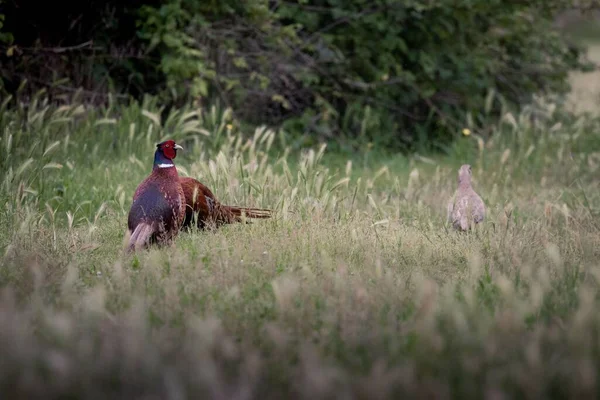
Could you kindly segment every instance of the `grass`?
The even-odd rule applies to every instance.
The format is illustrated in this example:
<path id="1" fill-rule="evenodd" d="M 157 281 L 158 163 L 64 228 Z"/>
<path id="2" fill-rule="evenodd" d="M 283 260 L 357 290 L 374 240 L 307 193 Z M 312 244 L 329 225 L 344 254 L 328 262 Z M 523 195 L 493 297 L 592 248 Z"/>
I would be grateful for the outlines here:
<path id="1" fill-rule="evenodd" d="M 592 115 L 570 116 L 542 99 L 517 115 L 507 114 L 488 137 L 461 137 L 447 157 L 407 157 L 374 152 L 348 160 L 327 152 L 326 146 L 292 154 L 284 136 L 259 127 L 250 140 L 241 140 L 229 110 L 176 109 L 163 127 L 158 122 L 159 109 L 152 100 L 125 108 L 87 109 L 75 103 L 57 108 L 38 100 L 12 110 L 0 109 L 1 182 L 0 285 L 0 393 L 7 398 L 361 398 L 420 397 L 553 398 L 591 397 L 599 395 L 600 316 L 597 312 L 600 274 L 600 120 Z M 175 159 L 181 174 L 193 176 L 206 183 L 223 203 L 274 208 L 275 218 L 246 225 L 229 225 L 215 232 L 182 233 L 171 248 L 154 248 L 130 257 L 121 253 L 132 192 L 150 170 L 155 143 L 166 137 L 174 138 L 186 149 Z M 473 234 L 458 234 L 445 226 L 445 204 L 455 190 L 458 166 L 466 162 L 473 164 L 475 186 L 489 209 L 484 225 Z"/>

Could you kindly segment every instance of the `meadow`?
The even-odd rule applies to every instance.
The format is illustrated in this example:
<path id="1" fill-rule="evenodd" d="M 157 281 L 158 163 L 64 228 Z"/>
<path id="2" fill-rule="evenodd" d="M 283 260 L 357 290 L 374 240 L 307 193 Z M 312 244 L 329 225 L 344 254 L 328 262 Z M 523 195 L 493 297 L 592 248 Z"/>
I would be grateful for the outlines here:
<path id="1" fill-rule="evenodd" d="M 0 391 L 3 398 L 217 398 L 388 398 L 401 396 L 439 398 L 592 398 L 600 392 L 600 315 L 597 311 L 600 289 L 600 119 L 592 113 L 570 114 L 558 103 L 541 98 L 517 113 L 505 112 L 502 121 L 486 128 L 485 136 L 473 126 L 442 156 L 389 154 L 373 148 L 351 157 L 329 152 L 326 145 L 298 150 L 283 134 L 261 127 L 242 136 L 230 110 L 216 107 L 175 109 L 161 125 L 159 105 L 151 99 L 126 107 L 89 108 L 75 100 L 53 107 L 41 96 L 14 108 L 0 107 L 0 167 L 4 172 L 0 180 Z M 135 187 L 150 173 L 155 143 L 171 137 L 184 147 L 175 161 L 181 175 L 199 178 L 225 204 L 273 208 L 275 218 L 208 231 L 181 233 L 173 245 L 126 256 L 122 251 L 128 210 Z M 458 166 L 472 164 L 474 186 L 487 204 L 487 217 L 479 230 L 466 234 L 455 232 L 446 225 L 446 203 L 456 188 Z"/>

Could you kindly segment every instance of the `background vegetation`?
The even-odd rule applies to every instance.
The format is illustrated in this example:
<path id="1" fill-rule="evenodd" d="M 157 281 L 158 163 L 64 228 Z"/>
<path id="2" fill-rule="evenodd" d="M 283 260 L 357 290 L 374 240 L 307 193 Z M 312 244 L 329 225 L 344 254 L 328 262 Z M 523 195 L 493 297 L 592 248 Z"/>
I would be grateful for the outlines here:
<path id="1" fill-rule="evenodd" d="M 567 77 L 569 70 L 590 67 L 582 57 L 582 48 L 560 35 L 552 25 L 557 14 L 572 7 L 587 9 L 586 3 L 558 0 L 517 2 L 510 0 L 384 0 L 252 1 L 149 0 L 62 2 L 39 5 L 37 1 L 3 1 L 0 60 L 3 92 L 15 93 L 26 78 L 30 92 L 44 87 L 54 101 L 61 101 L 65 94 L 81 88 L 86 101 L 98 104 L 106 102 L 109 93 L 125 100 L 131 96 L 139 101 L 147 93 L 159 95 L 162 103 L 180 106 L 191 100 L 206 106 L 217 101 L 232 108 L 240 122 L 282 127 L 309 145 L 325 139 L 351 150 L 369 142 L 399 148 L 433 148 L 449 143 L 462 129 L 467 114 L 482 129 L 489 114 L 498 117 L 503 102 L 510 106 L 528 103 L 534 94 L 564 93 L 568 90 Z M 484 106 L 489 93 L 496 93 L 490 107 Z"/>

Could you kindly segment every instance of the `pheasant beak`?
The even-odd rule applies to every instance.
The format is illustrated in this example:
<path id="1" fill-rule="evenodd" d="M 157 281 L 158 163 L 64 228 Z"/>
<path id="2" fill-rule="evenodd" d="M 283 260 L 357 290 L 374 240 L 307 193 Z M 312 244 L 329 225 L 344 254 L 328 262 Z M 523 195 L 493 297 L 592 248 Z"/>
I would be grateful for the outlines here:
<path id="1" fill-rule="evenodd" d="M 175 144 L 173 148 L 176 150 L 183 150 L 183 147 L 177 144 Z"/>

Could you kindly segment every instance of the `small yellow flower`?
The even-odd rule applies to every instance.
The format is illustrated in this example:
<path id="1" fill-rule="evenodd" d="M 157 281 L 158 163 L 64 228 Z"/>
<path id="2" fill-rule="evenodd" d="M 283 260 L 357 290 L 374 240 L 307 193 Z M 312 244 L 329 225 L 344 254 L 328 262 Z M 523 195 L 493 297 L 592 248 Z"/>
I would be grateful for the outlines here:
<path id="1" fill-rule="evenodd" d="M 230 130 L 233 128 L 233 125 L 231 124 L 227 124 L 226 127 L 229 131 Z"/>
<path id="2" fill-rule="evenodd" d="M 471 133 L 470 129 L 466 128 L 465 127 L 462 131 L 462 134 L 465 136 L 469 136 Z"/>
<path id="3" fill-rule="evenodd" d="M 370 141 L 367 145 L 368 149 L 371 149 L 373 147 L 373 143 L 371 142 Z"/>

